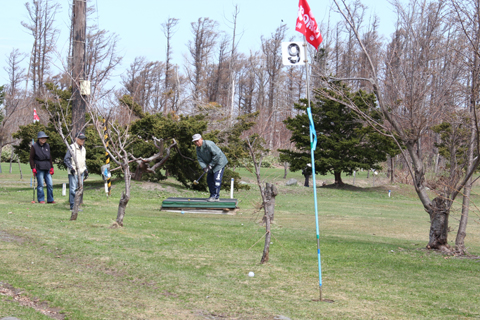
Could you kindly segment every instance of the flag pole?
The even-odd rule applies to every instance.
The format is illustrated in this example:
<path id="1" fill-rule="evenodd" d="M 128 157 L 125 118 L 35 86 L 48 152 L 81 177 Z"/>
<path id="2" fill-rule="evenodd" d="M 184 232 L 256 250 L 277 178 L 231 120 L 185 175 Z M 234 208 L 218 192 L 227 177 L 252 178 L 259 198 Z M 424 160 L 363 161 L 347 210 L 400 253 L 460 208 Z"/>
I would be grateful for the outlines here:
<path id="1" fill-rule="evenodd" d="M 316 232 L 317 248 L 318 262 L 319 284 L 319 301 L 322 301 L 322 283 L 321 260 L 321 255 L 319 237 L 318 207 L 317 202 L 316 178 L 315 173 L 315 161 L 314 152 L 316 149 L 317 142 L 317 138 L 315 128 L 311 111 L 310 100 L 310 91 L 309 70 L 307 52 L 308 48 L 306 38 L 304 35 L 304 43 L 305 51 L 304 49 L 305 60 L 306 74 L 307 94 L 307 98 L 308 104 L 307 113 L 309 118 L 310 128 L 311 158 L 312 173 L 313 181 L 314 202 L 315 212 Z"/>

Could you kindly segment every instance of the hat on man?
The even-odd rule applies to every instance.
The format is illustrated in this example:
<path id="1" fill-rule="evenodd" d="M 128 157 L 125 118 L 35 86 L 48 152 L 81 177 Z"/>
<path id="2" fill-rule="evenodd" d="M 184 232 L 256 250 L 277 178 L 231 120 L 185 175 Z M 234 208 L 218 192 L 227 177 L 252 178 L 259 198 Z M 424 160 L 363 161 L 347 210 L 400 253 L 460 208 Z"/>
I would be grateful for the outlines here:
<path id="1" fill-rule="evenodd" d="M 44 138 L 50 138 L 44 133 L 46 132 L 40 131 L 37 136 L 37 139 Z"/>
<path id="2" fill-rule="evenodd" d="M 203 137 L 199 134 L 194 134 L 192 137 L 192 142 L 194 142 L 201 139 Z"/>
<path id="3" fill-rule="evenodd" d="M 311 164 L 309 163 L 306 164 L 308 165 L 306 166 L 311 167 Z"/>
<path id="4" fill-rule="evenodd" d="M 77 134 L 76 138 L 77 136 L 77 138 L 82 140 L 86 140 L 86 135 L 85 137 L 84 133 L 81 133 Z"/>

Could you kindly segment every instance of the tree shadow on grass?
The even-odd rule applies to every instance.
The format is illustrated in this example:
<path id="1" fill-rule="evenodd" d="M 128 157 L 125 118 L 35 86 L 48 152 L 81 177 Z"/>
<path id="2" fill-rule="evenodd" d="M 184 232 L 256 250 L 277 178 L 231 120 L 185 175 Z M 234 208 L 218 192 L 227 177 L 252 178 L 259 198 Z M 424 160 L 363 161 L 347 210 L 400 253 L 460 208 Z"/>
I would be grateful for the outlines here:
<path id="1" fill-rule="evenodd" d="M 318 186 L 318 188 L 323 189 L 343 190 L 347 191 L 360 192 L 388 192 L 389 188 L 389 187 L 384 185 L 373 187 L 360 187 L 348 184 L 344 183 L 346 184 L 341 185 L 335 184 L 329 184 L 322 186 Z"/>

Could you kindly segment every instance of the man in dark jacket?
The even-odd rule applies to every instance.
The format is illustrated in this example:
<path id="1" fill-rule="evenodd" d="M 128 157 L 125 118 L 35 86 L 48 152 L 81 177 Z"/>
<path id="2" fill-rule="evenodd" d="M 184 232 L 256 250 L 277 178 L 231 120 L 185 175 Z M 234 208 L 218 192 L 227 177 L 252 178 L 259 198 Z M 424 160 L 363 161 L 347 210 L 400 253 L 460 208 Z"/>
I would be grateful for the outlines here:
<path id="1" fill-rule="evenodd" d="M 207 181 L 210 193 L 210 198 L 206 200 L 209 202 L 219 201 L 219 194 L 220 190 L 225 167 L 228 161 L 225 155 L 213 141 L 207 140 L 203 140 L 200 134 L 193 135 L 192 140 L 196 146 L 197 159 L 204 172 L 207 172 Z"/>
<path id="2" fill-rule="evenodd" d="M 52 176 L 54 172 L 53 164 L 50 151 L 50 145 L 46 142 L 48 137 L 42 130 L 37 135 L 38 141 L 32 145 L 30 152 L 30 164 L 33 174 L 36 175 L 38 184 L 37 189 L 37 201 L 42 204 L 46 203 L 45 202 L 45 197 L 43 188 L 45 180 L 47 188 L 47 203 L 55 203 L 53 195 L 53 185 Z"/>
<path id="3" fill-rule="evenodd" d="M 311 174 L 312 176 L 312 170 L 311 165 L 309 162 L 304 169 L 302 171 L 302 175 L 304 175 L 305 179 L 304 187 L 309 187 L 309 181 Z"/>

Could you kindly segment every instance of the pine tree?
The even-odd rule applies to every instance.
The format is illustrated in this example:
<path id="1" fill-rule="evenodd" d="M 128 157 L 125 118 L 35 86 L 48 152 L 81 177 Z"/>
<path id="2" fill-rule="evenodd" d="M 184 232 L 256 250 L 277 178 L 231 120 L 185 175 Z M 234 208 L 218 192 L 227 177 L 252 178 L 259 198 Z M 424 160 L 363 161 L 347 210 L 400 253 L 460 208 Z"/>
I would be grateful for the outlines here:
<path id="1" fill-rule="evenodd" d="M 365 124 L 361 117 L 339 101 L 346 101 L 343 99 L 350 99 L 363 112 L 367 114 L 381 124 L 380 114 L 375 107 L 375 96 L 360 90 L 352 93 L 348 87 L 342 84 L 342 96 L 329 91 L 330 95 L 339 98 L 335 101 L 317 96 L 311 101 L 313 117 L 318 141 L 315 153 L 315 173 L 323 175 L 331 172 L 335 177 L 335 184 L 342 185 L 341 173 L 353 174 L 354 171 L 361 169 L 381 169 L 379 162 L 386 161 L 387 154 L 393 155 L 398 152 L 392 139 L 380 133 L 371 126 Z M 310 152 L 309 121 L 307 113 L 302 113 L 293 118 L 289 118 L 284 121 L 292 134 L 291 142 L 295 143 L 296 150 L 280 150 L 282 160 L 290 163 L 292 171 L 300 170 L 311 161 Z M 295 104 L 295 109 L 306 111 L 307 107 L 307 100 L 303 99 L 299 104 Z"/>

